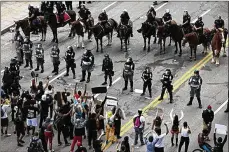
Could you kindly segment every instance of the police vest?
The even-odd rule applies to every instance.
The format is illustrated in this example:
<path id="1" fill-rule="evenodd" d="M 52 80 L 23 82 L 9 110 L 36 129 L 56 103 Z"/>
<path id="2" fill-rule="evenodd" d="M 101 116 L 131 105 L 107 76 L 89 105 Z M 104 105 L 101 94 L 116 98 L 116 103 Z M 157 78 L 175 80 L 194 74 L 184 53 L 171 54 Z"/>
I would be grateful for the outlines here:
<path id="1" fill-rule="evenodd" d="M 36 57 L 40 59 L 43 59 L 44 58 L 43 49 L 36 49 Z"/>
<path id="2" fill-rule="evenodd" d="M 185 23 L 187 21 L 191 22 L 190 21 L 190 16 L 186 16 L 188 15 L 184 16 L 183 17 L 183 23 Z"/>
<path id="3" fill-rule="evenodd" d="M 55 58 L 59 58 L 59 56 L 57 50 L 52 49 L 51 53 L 51 57 Z"/>
<path id="4" fill-rule="evenodd" d="M 109 59 L 105 59 L 104 62 L 104 67 L 107 68 L 109 67 L 111 60 Z"/>
<path id="5" fill-rule="evenodd" d="M 142 75 L 145 80 L 149 80 L 151 77 L 151 73 L 150 72 L 148 73 L 144 71 Z"/>
<path id="6" fill-rule="evenodd" d="M 191 82 L 190 80 L 191 87 L 199 87 L 200 84 L 199 81 L 200 78 L 198 77 L 193 76 L 192 78 L 191 76 Z"/>
<path id="7" fill-rule="evenodd" d="M 71 60 L 73 57 L 73 53 L 67 51 L 66 54 L 66 60 Z"/>
<path id="8" fill-rule="evenodd" d="M 168 84 L 168 82 L 169 84 L 171 80 L 170 77 L 172 75 L 163 74 L 163 81 Z"/>
<path id="9" fill-rule="evenodd" d="M 31 53 L 30 46 L 30 45 L 26 43 L 27 44 L 23 44 L 23 52 L 26 53 Z"/>
<path id="10" fill-rule="evenodd" d="M 195 24 L 195 25 L 197 28 L 202 27 L 203 27 L 203 22 L 199 21 L 198 20 Z"/>
<path id="11" fill-rule="evenodd" d="M 92 56 L 84 56 L 82 60 L 83 60 L 83 65 L 91 65 L 92 61 Z"/>
<path id="12" fill-rule="evenodd" d="M 171 15 L 169 14 L 165 14 L 167 15 L 163 15 L 165 16 L 163 17 L 165 22 L 166 22 L 171 19 Z"/>
<path id="13" fill-rule="evenodd" d="M 125 64 L 124 68 L 124 72 L 132 72 L 132 64 Z"/>

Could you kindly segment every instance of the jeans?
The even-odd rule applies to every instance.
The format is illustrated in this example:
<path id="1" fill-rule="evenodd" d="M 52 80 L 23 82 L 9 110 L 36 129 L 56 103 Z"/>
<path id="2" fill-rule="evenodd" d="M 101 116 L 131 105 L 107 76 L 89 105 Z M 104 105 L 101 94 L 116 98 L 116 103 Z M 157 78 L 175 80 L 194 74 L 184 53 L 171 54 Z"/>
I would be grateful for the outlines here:
<path id="1" fill-rule="evenodd" d="M 140 140 L 142 144 L 144 144 L 143 137 L 143 132 L 144 128 L 135 128 L 135 140 L 134 144 L 137 144 L 138 142 L 138 136 L 140 136 Z"/>
<path id="2" fill-rule="evenodd" d="M 207 152 L 211 152 L 211 148 L 206 144 L 202 145 L 201 148 L 205 150 Z"/>
<path id="3" fill-rule="evenodd" d="M 189 151 L 188 150 L 189 142 L 189 137 L 181 137 L 180 143 L 179 146 L 178 152 L 180 152 L 183 145 L 185 142 L 185 152 Z"/>

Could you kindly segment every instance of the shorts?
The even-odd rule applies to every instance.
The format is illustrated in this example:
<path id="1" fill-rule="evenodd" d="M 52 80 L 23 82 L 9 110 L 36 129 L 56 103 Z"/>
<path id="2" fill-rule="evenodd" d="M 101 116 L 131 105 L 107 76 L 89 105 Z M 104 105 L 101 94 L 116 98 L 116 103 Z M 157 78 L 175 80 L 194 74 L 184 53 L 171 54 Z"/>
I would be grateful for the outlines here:
<path id="1" fill-rule="evenodd" d="M 1 127 L 7 127 L 9 122 L 8 118 L 1 118 Z"/>
<path id="2" fill-rule="evenodd" d="M 28 119 L 27 117 L 26 122 L 27 122 L 27 126 L 34 126 L 34 127 L 38 126 L 37 119 L 37 118 Z"/>
<path id="3" fill-rule="evenodd" d="M 179 134 L 179 130 L 171 130 L 171 132 L 170 130 L 171 134 Z"/>
<path id="4" fill-rule="evenodd" d="M 22 128 L 22 129 L 16 131 L 17 137 L 20 137 L 20 135 L 23 135 L 24 137 L 25 133 L 25 129 Z"/>

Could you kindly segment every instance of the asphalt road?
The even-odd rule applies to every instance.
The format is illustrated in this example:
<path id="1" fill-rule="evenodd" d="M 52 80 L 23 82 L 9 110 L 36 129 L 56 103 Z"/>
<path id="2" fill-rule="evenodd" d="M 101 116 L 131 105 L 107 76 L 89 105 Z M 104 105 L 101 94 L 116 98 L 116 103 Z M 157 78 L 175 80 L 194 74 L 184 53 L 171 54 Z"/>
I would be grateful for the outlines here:
<path id="1" fill-rule="evenodd" d="M 120 51 L 120 42 L 115 35 L 111 47 L 104 46 L 104 53 L 96 53 L 95 50 L 92 52 L 95 56 L 95 69 L 92 73 L 91 81 L 88 85 L 88 88 L 100 86 L 103 81 L 103 74 L 101 70 L 103 55 L 108 52 L 114 63 L 114 68 L 115 74 L 113 78 L 114 85 L 108 89 L 108 95 L 118 96 L 120 104 L 124 110 L 127 118 L 122 122 L 123 126 L 127 122 L 137 113 L 137 109 L 146 107 L 153 99 L 157 98 L 161 91 L 161 85 L 160 78 L 166 68 L 170 68 L 175 77 L 174 82 L 180 79 L 190 69 L 204 58 L 201 52 L 203 48 L 198 46 L 197 61 L 189 62 L 189 56 L 190 52 L 188 47 L 183 48 L 183 57 L 174 56 L 174 42 L 171 47 L 166 46 L 166 55 L 159 55 L 158 44 L 151 44 L 151 50 L 149 53 L 142 50 L 143 40 L 140 33 L 135 32 L 146 19 L 145 14 L 149 6 L 153 3 L 147 2 L 93 2 L 90 8 L 96 24 L 98 15 L 103 8 L 107 8 L 107 13 L 109 18 L 113 18 L 119 22 L 119 17 L 123 9 L 127 9 L 131 19 L 134 23 L 134 37 L 130 39 L 129 54 L 133 59 L 136 65 L 134 80 L 134 89 L 142 89 L 142 85 L 141 74 L 146 65 L 150 66 L 153 72 L 153 83 L 152 87 L 153 95 L 152 99 L 141 98 L 139 93 L 130 93 L 129 90 L 122 92 L 124 84 L 123 80 L 121 76 L 123 65 L 126 59 L 126 54 Z M 220 14 L 225 21 L 227 27 L 228 25 L 228 3 L 224 2 L 169 2 L 166 4 L 163 3 L 156 6 L 157 12 L 157 16 L 162 17 L 166 8 L 170 9 L 173 18 L 178 24 L 182 22 L 183 9 L 188 11 L 194 21 L 201 14 L 206 27 L 212 28 L 215 18 Z M 200 72 L 203 79 L 202 96 L 203 107 L 206 108 L 210 103 L 215 111 L 224 102 L 227 100 L 228 79 L 227 74 L 228 59 L 222 57 L 220 68 L 207 62 Z M 184 110 L 184 117 L 181 123 L 186 120 L 191 128 L 192 132 L 189 151 L 198 148 L 197 141 L 197 134 L 201 131 L 202 125 L 201 113 L 194 101 L 193 107 L 186 107 L 189 97 L 189 86 L 185 83 L 175 89 L 173 104 L 167 104 L 167 99 L 163 102 L 155 106 L 160 108 L 165 108 L 165 115 L 164 122 L 170 122 L 169 113 L 173 107 L 176 112 Z M 62 91 L 68 84 L 73 84 L 81 79 L 81 70 L 79 64 L 84 50 L 75 48 L 77 66 L 76 71 L 76 79 L 73 81 L 71 71 L 69 77 L 63 77 L 65 70 L 65 63 L 63 59 L 61 62 L 59 76 L 51 78 L 52 85 L 54 85 L 56 91 Z M 1 71 L 4 67 L 9 65 L 10 58 L 16 56 L 12 43 L 10 41 L 12 37 L 11 33 L 5 33 L 1 39 Z M 52 38 L 51 31 L 48 29 L 47 39 L 43 44 L 45 51 L 45 72 L 39 75 L 39 79 L 42 80 L 46 77 L 51 75 L 52 67 L 49 54 L 52 46 L 51 40 Z M 68 45 L 76 45 L 77 40 L 68 38 L 69 27 L 67 26 L 59 30 L 58 36 L 59 40 L 59 47 L 61 51 L 63 57 Z M 2 137 L 1 146 L 1 151 L 19 151 L 24 152 L 26 148 L 18 148 L 16 144 L 16 135 L 9 137 Z M 24 77 L 21 81 L 22 88 L 28 89 L 29 87 L 31 78 L 29 69 L 24 69 L 22 65 L 21 72 Z M 225 106 L 216 115 L 213 123 L 228 124 L 228 115 L 223 113 Z M 130 143 L 132 144 L 134 137 L 134 133 L 132 127 L 127 127 L 121 131 L 123 135 L 130 135 Z M 155 115 L 155 107 L 153 105 L 147 113 L 147 123 L 151 123 Z M 176 151 L 176 147 L 171 147 L 169 134 L 166 138 L 166 147 L 165 151 L 172 152 Z M 54 145 L 56 151 L 66 152 L 70 150 L 70 147 L 57 147 L 57 140 L 55 136 Z M 86 48 L 94 49 L 96 47 L 95 41 L 91 42 L 86 42 Z M 32 37 L 33 43 L 39 43 L 39 37 Z M 135 151 L 145 151 L 145 146 L 139 148 L 135 147 Z M 115 151 L 115 143 L 106 151 Z M 13 125 L 11 125 L 9 132 L 13 133 Z M 224 148 L 226 152 L 228 148 L 228 141 Z M 27 146 L 29 137 L 25 138 Z M 34 59 L 34 68 L 36 68 L 36 62 Z M 148 124 L 145 131 L 149 128 L 150 124 Z M 104 38 L 105 42 L 108 39 Z M 181 82 L 185 81 L 182 78 Z M 97 97 L 102 99 L 102 96 Z M 171 123 L 168 127 L 171 128 Z M 190 73 L 185 76 L 188 77 Z M 212 146 L 212 139 L 210 143 Z"/>

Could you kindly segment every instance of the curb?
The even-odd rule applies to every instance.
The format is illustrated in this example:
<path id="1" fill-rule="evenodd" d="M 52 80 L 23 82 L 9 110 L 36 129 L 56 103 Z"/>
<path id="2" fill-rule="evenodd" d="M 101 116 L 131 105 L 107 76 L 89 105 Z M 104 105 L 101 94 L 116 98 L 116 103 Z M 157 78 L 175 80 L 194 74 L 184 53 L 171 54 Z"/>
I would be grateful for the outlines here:
<path id="1" fill-rule="evenodd" d="M 10 28 L 14 27 L 15 24 L 14 24 L 12 25 L 11 25 L 2 30 L 1 31 L 1 35 L 6 34 L 4 33 L 10 32 Z M 25 18 L 19 20 L 23 20 L 27 18 L 26 16 Z"/>

